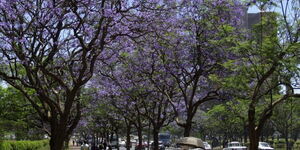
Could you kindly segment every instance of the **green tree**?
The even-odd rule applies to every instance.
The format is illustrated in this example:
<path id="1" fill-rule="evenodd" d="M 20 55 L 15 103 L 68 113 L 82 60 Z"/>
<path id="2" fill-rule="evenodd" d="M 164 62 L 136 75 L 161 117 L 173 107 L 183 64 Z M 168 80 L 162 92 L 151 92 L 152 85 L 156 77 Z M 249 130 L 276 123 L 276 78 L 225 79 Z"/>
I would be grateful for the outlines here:
<path id="1" fill-rule="evenodd" d="M 292 144 L 289 139 L 290 138 L 291 138 L 296 141 L 299 133 L 300 119 L 300 102 L 295 99 L 291 99 L 291 100 L 284 102 L 283 105 L 281 105 L 277 106 L 274 110 L 274 114 L 271 119 L 274 127 L 275 127 L 275 129 L 281 133 L 285 140 L 286 144 L 286 150 L 291 149 L 292 145 Z"/>
<path id="2" fill-rule="evenodd" d="M 217 142 L 223 142 L 223 146 L 225 146 L 224 144 L 229 141 L 236 140 L 237 140 L 243 137 L 244 129 L 244 124 L 243 120 L 239 117 L 240 113 L 234 111 L 237 111 L 232 109 L 235 109 L 231 107 L 233 103 L 229 102 L 225 104 L 216 105 L 204 115 L 208 117 L 207 118 L 204 122 L 205 122 L 205 127 L 206 131 L 208 131 L 211 133 L 207 133 L 213 137 L 222 137 L 222 141 Z M 237 106 L 238 105 L 233 105 L 233 106 Z M 221 138 L 218 139 L 221 140 Z"/>
<path id="3" fill-rule="evenodd" d="M 283 13 L 283 17 L 273 12 L 260 12 L 260 22 L 253 26 L 250 32 L 246 32 L 248 37 L 236 39 L 234 38 L 227 39 L 237 46 L 230 51 L 235 55 L 234 59 L 228 61 L 223 65 L 234 72 L 234 76 L 225 79 L 222 81 L 225 88 L 232 90 L 234 97 L 245 101 L 247 108 L 247 124 L 249 132 L 250 146 L 250 150 L 257 150 L 260 135 L 264 126 L 268 119 L 272 116 L 273 108 L 290 97 L 300 97 L 299 94 L 294 93 L 294 84 L 290 79 L 299 75 L 299 68 L 297 67 L 299 55 L 299 50 L 300 46 L 298 38 L 300 30 L 292 30 L 292 28 L 286 17 L 287 15 Z M 259 7 L 272 6 L 269 2 L 264 1 L 258 2 Z M 299 26 L 299 22 L 295 22 Z"/>
<path id="4" fill-rule="evenodd" d="M 32 107 L 25 99 L 21 92 L 14 88 L 9 86 L 8 88 L 0 87 L 0 137 L 5 137 L 5 135 L 13 135 L 16 140 L 30 140 L 39 139 L 43 137 L 40 120 L 37 120 L 36 117 L 37 115 L 35 111 Z"/>

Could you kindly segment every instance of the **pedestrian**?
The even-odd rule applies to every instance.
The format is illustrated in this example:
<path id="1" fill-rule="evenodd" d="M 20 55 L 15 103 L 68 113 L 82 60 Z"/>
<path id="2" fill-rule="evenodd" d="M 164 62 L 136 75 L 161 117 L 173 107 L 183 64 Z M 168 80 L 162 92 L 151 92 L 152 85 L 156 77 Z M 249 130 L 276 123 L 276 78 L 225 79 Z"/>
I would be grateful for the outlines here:
<path id="1" fill-rule="evenodd" d="M 103 144 L 103 149 L 106 150 L 107 146 L 107 144 L 105 140 Z"/>
<path id="2" fill-rule="evenodd" d="M 73 146 L 75 146 L 75 140 L 73 140 Z"/>

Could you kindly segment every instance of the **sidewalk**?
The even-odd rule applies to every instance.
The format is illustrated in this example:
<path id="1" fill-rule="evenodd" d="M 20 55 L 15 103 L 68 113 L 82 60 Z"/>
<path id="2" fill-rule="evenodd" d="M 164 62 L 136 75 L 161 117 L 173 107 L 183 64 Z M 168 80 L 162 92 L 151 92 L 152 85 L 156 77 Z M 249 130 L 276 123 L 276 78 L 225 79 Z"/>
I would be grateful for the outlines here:
<path id="1" fill-rule="evenodd" d="M 69 149 L 70 150 L 80 150 L 80 146 L 71 146 L 70 144 Z"/>

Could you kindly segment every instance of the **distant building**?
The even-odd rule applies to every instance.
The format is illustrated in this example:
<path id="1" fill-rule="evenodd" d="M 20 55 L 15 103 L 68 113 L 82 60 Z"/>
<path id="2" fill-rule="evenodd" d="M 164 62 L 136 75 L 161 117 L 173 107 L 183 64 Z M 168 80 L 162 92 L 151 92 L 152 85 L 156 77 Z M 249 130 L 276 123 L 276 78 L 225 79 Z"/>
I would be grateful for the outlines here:
<path id="1" fill-rule="evenodd" d="M 262 21 L 263 21 L 269 31 L 271 31 L 270 28 L 270 27 L 275 29 L 278 27 L 274 24 L 276 24 L 276 17 L 277 17 L 275 12 L 260 12 L 258 13 L 245 13 L 243 17 L 243 21 L 242 26 L 246 28 L 247 29 L 253 29 L 254 25 L 256 25 Z"/>

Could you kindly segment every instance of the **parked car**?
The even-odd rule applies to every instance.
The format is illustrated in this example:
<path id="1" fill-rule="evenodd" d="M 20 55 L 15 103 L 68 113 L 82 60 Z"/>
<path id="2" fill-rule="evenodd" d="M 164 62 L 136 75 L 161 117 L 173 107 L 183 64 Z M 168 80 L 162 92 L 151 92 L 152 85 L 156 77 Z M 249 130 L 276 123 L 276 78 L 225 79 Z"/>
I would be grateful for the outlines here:
<path id="1" fill-rule="evenodd" d="M 231 142 L 230 141 L 227 145 L 227 147 L 222 150 L 247 150 L 247 147 L 245 146 L 241 146 L 243 145 L 239 142 L 235 141 Z"/>
<path id="2" fill-rule="evenodd" d="M 121 147 L 125 147 L 126 145 L 126 141 L 122 140 L 120 141 L 119 142 L 119 146 Z"/>
<path id="3" fill-rule="evenodd" d="M 211 146 L 212 145 L 208 144 L 208 142 L 203 142 L 204 146 L 205 146 L 205 150 L 211 150 Z"/>
<path id="4" fill-rule="evenodd" d="M 130 139 L 130 144 L 132 145 L 136 145 L 137 144 L 137 140 L 133 139 Z"/>
<path id="5" fill-rule="evenodd" d="M 266 142 L 259 142 L 259 144 L 258 149 L 261 150 L 274 150 L 274 148 L 273 148 Z"/>

